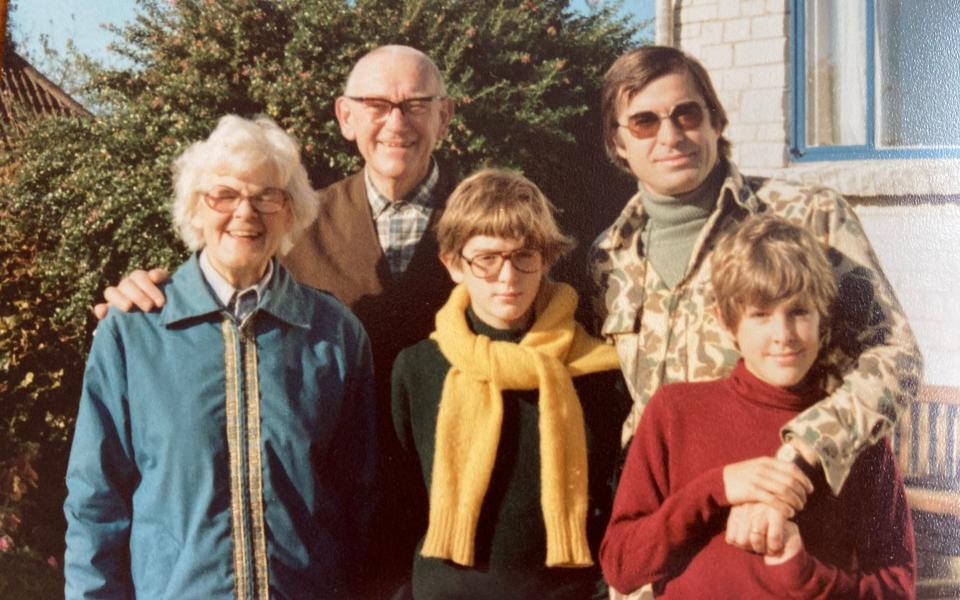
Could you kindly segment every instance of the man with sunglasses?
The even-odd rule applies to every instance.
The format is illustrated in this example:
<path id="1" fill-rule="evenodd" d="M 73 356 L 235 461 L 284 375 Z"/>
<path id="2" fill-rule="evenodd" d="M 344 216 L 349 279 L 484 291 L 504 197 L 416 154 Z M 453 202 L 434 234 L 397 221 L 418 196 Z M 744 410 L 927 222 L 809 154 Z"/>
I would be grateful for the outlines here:
<path id="1" fill-rule="evenodd" d="M 389 514 L 391 506 L 402 499 L 392 498 L 390 476 L 395 471 L 389 405 L 390 369 L 398 351 L 426 337 L 433 328 L 434 317 L 453 287 L 438 257 L 438 245 L 431 230 L 458 178 L 433 158 L 433 151 L 455 112 L 438 68 L 428 56 L 412 47 L 393 45 L 376 48 L 358 60 L 348 76 L 344 94 L 335 100 L 335 113 L 343 137 L 356 144 L 365 164 L 362 170 L 319 191 L 319 215 L 281 261 L 297 281 L 330 292 L 358 316 L 369 335 L 373 352 L 378 404 L 378 429 L 385 498 L 373 532 L 374 550 L 382 553 L 369 561 L 378 582 L 369 592 L 370 598 L 385 594 L 406 567 L 410 554 L 402 538 L 412 536 Z M 155 284 L 169 277 L 164 270 L 134 271 L 117 286 L 104 291 L 107 302 L 124 311 L 136 307 L 147 312 L 163 304 L 165 298 Z M 101 316 L 106 313 L 106 303 L 94 309 Z"/>
<path id="2" fill-rule="evenodd" d="M 623 428 L 621 441 L 625 446 L 636 429 L 646 403 L 661 384 L 717 379 L 728 375 L 740 355 L 734 341 L 722 329 L 710 280 L 710 256 L 718 238 L 754 213 L 772 212 L 809 228 L 827 248 L 840 292 L 833 325 L 813 372 L 829 395 L 785 425 L 777 458 L 794 465 L 786 470 L 775 468 L 742 483 L 761 488 L 773 498 L 782 498 L 808 478 L 817 487 L 838 494 L 858 454 L 889 433 L 900 411 L 915 398 L 921 375 L 921 358 L 913 334 L 855 214 L 847 202 L 832 190 L 742 175 L 730 159 L 730 143 L 723 135 L 728 120 L 706 71 L 695 59 L 674 48 L 650 46 L 636 49 L 619 58 L 607 72 L 601 102 L 606 152 L 617 166 L 638 180 L 638 189 L 613 225 L 597 238 L 590 252 L 590 267 L 596 287 L 594 301 L 603 336 L 616 345 L 635 405 Z M 783 519 L 760 504 L 733 509 L 727 525 L 727 540 L 747 550 L 776 553 L 782 549 Z"/>

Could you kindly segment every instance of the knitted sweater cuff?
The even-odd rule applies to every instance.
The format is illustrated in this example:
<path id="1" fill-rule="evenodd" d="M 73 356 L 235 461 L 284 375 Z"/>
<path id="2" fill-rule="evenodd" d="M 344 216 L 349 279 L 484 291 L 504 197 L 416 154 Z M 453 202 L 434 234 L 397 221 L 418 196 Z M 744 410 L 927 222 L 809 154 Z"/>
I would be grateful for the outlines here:
<path id="1" fill-rule="evenodd" d="M 429 526 L 421 551 L 421 556 L 451 560 L 460 565 L 469 567 L 474 565 L 475 536 L 479 513 L 470 514 L 452 509 L 431 510 Z"/>
<path id="2" fill-rule="evenodd" d="M 546 567 L 575 568 L 589 567 L 593 564 L 586 533 L 586 506 L 572 508 L 570 511 L 545 516 L 547 547 Z"/>

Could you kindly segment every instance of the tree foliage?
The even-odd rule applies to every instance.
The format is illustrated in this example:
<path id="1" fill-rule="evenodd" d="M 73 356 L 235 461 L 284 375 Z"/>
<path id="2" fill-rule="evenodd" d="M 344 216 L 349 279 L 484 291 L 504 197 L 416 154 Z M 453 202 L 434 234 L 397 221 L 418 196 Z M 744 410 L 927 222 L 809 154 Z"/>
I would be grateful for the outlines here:
<path id="1" fill-rule="evenodd" d="M 0 191 L 0 416 L 0 513 L 23 517 L 19 531 L 0 525 L 0 535 L 14 535 L 57 557 L 62 548 L 63 469 L 87 351 L 95 324 L 89 308 L 102 289 L 133 267 L 178 265 L 186 255 L 169 222 L 167 203 L 171 193 L 170 162 L 191 142 L 206 136 L 223 113 L 267 114 L 299 138 L 314 186 L 326 185 L 355 170 L 361 164 L 354 148 L 339 135 L 332 107 L 352 64 L 370 49 L 389 42 L 419 47 L 436 59 L 458 111 L 437 153 L 464 174 L 486 163 L 523 169 L 564 211 L 560 221 L 585 244 L 617 212 L 625 186 L 601 155 L 598 108 L 601 77 L 608 64 L 637 41 L 637 24 L 616 16 L 615 6 L 604 5 L 587 15 L 572 11 L 567 0 L 201 0 L 141 0 L 137 21 L 119 30 L 116 51 L 129 59 L 130 67 L 106 68 L 86 59 L 75 62 L 89 83 L 86 90 L 100 108 L 95 119 L 54 118 L 38 124 L 17 156 L 5 159 L 5 184 Z M 3 473 L 16 474 L 21 494 L 14 494 Z M 582 254 L 575 257 L 570 271 L 582 269 Z M 29 492 L 39 484 L 44 493 Z"/>

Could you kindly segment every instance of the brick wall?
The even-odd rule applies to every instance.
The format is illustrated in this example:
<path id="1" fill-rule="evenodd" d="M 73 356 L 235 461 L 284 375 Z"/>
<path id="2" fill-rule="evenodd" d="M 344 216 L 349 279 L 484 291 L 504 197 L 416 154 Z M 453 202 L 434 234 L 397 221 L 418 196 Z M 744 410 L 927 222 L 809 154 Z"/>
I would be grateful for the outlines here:
<path id="1" fill-rule="evenodd" d="M 786 165 L 788 109 L 787 78 L 787 43 L 788 23 L 787 0 L 683 0 L 674 2 L 674 44 L 699 58 L 709 72 L 731 121 L 726 136 L 734 142 L 733 160 L 738 164 L 763 169 L 775 169 Z"/>
<path id="2" fill-rule="evenodd" d="M 960 228 L 960 206 L 953 200 L 912 205 L 859 205 L 857 211 L 887 276 L 895 289 L 920 345 L 925 361 L 925 383 L 943 386 L 960 386 L 960 246 L 957 239 Z"/>

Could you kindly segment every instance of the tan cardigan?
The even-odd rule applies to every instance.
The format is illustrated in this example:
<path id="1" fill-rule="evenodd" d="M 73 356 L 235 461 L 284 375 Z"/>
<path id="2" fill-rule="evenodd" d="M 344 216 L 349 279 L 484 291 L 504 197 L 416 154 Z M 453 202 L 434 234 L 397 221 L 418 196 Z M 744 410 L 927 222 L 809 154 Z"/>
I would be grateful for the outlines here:
<path id="1" fill-rule="evenodd" d="M 450 294 L 453 284 L 438 258 L 438 248 L 433 228 L 456 182 L 441 165 L 430 227 L 419 243 L 407 270 L 397 278 L 390 274 L 375 228 L 362 172 L 337 182 L 319 192 L 319 214 L 282 262 L 298 281 L 327 291 L 346 304 L 359 318 L 369 335 L 374 359 L 377 411 L 377 441 L 382 480 L 381 498 L 374 519 L 371 539 L 391 543 L 373 543 L 370 555 L 365 562 L 372 567 L 365 575 L 371 586 L 363 595 L 370 597 L 389 596 L 409 577 L 409 560 L 418 535 L 412 523 L 399 522 L 393 513 L 396 506 L 405 500 L 397 496 L 400 485 L 392 479 L 404 471 L 399 468 L 400 454 L 390 418 L 390 386 L 392 365 L 400 350 L 427 337 L 434 328 L 434 317 Z"/>
<path id="2" fill-rule="evenodd" d="M 427 337 L 434 327 L 434 317 L 449 295 L 453 285 L 438 258 L 438 247 L 432 230 L 456 182 L 442 168 L 436 190 L 436 208 L 431 216 L 431 227 L 420 242 L 406 271 L 396 278 L 390 274 L 376 231 L 368 200 L 362 171 L 333 184 L 319 192 L 319 214 L 282 262 L 299 282 L 328 291 L 343 302 L 360 318 L 370 337 L 374 355 L 378 397 L 384 401 L 381 407 L 389 415 L 389 384 L 392 362 L 401 349 Z"/>

